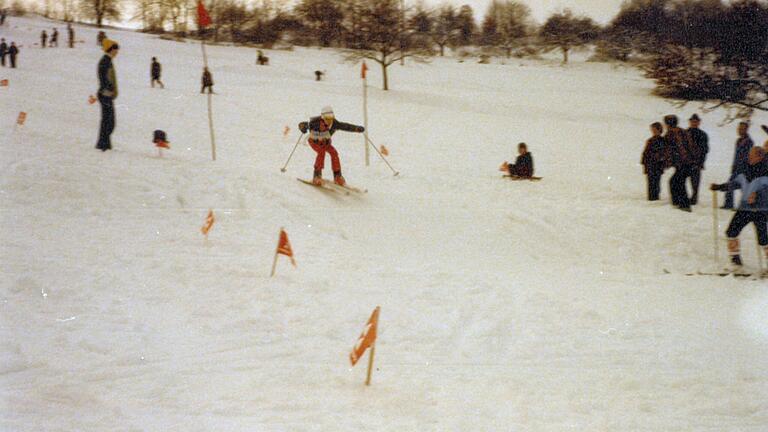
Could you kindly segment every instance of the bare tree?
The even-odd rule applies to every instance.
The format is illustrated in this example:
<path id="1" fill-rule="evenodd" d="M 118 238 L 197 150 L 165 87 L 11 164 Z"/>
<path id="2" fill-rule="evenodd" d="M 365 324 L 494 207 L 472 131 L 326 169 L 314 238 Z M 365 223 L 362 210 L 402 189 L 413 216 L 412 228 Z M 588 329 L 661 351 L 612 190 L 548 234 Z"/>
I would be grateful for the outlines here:
<path id="1" fill-rule="evenodd" d="M 577 17 L 567 8 L 564 12 L 557 13 L 549 17 L 545 24 L 542 27 L 539 34 L 543 48 L 548 50 L 559 49 L 563 52 L 563 64 L 567 63 L 569 51 L 574 48 L 583 46 L 595 40 L 598 36 L 599 28 L 589 17 Z"/>
<path id="2" fill-rule="evenodd" d="M 117 21 L 121 19 L 120 0 L 81 0 L 80 7 L 82 13 L 85 18 L 95 21 L 98 27 L 102 27 L 105 20 L 113 20 Z"/>

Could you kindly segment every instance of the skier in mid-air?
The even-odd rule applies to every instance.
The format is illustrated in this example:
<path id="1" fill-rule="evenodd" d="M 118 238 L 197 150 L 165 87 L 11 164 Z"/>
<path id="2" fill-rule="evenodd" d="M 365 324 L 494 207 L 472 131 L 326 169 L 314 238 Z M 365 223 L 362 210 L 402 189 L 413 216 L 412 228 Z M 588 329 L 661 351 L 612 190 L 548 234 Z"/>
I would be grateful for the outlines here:
<path id="1" fill-rule="evenodd" d="M 322 171 L 324 167 L 326 152 L 330 155 L 334 177 L 334 181 L 337 185 L 344 186 L 347 184 L 341 172 L 341 165 L 337 150 L 332 145 L 332 136 L 336 131 L 341 130 L 351 132 L 361 133 L 365 131 L 364 127 L 342 122 L 336 120 L 332 109 L 329 105 L 322 109 L 320 116 L 311 118 L 309 122 L 303 122 L 299 123 L 299 128 L 302 133 L 309 131 L 310 136 L 308 142 L 317 155 L 314 166 L 314 170 L 312 183 L 318 186 L 322 184 Z"/>

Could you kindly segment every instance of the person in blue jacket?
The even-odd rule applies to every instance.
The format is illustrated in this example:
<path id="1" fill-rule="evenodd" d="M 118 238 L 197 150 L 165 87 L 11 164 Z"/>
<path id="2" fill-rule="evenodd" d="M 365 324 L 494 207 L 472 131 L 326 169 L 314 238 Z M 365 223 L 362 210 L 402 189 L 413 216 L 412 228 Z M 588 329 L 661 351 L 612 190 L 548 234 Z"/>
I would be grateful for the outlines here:
<path id="1" fill-rule="evenodd" d="M 750 222 L 755 225 L 758 235 L 758 244 L 762 247 L 768 259 L 768 165 L 765 161 L 766 153 L 762 147 L 753 147 L 748 154 L 748 164 L 745 173 L 740 174 L 730 182 L 721 184 L 712 184 L 710 189 L 714 191 L 732 191 L 736 189 L 742 189 L 742 197 L 737 210 L 732 218 L 726 231 L 728 242 L 728 249 L 732 265 L 738 268 L 742 265 L 738 235 Z"/>
<path id="2" fill-rule="evenodd" d="M 749 123 L 745 122 L 740 122 L 737 130 L 739 137 L 736 142 L 735 147 L 735 152 L 729 182 L 735 179 L 739 174 L 743 174 L 747 171 L 748 163 L 748 157 L 750 150 L 754 145 L 754 143 L 748 133 Z M 732 189 L 731 191 L 726 192 L 724 205 L 720 208 L 727 209 L 733 209 L 734 201 Z"/>

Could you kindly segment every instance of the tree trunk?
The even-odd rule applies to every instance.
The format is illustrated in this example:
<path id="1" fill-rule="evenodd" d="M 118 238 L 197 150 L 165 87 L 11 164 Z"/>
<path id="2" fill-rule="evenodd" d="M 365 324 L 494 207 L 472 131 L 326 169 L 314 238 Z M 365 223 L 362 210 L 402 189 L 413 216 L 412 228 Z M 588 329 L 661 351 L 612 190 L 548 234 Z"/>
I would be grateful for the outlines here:
<path id="1" fill-rule="evenodd" d="M 386 91 L 388 90 L 388 83 L 387 66 L 385 63 L 381 63 L 382 68 L 383 84 L 383 90 Z"/>
<path id="2" fill-rule="evenodd" d="M 562 46 L 563 58 L 563 64 L 567 64 L 568 62 L 568 54 L 569 48 L 563 47 Z"/>
<path id="3" fill-rule="evenodd" d="M 443 57 L 444 55 L 444 48 L 445 44 L 439 44 L 440 50 L 440 56 Z"/>

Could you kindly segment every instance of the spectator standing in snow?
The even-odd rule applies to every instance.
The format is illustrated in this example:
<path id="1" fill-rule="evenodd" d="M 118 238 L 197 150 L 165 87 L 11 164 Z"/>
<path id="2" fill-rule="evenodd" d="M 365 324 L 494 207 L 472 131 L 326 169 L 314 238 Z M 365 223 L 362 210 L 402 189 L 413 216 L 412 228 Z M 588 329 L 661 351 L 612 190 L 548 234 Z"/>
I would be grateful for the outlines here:
<path id="1" fill-rule="evenodd" d="M 691 205 L 696 205 L 698 200 L 698 193 L 700 184 L 701 172 L 704 169 L 707 155 L 709 151 L 708 136 L 705 132 L 700 129 L 701 120 L 697 114 L 693 114 L 689 120 L 689 128 L 687 132 L 694 148 L 694 152 L 696 159 L 691 167 L 691 171 L 690 175 L 692 188 Z"/>
<path id="2" fill-rule="evenodd" d="M 202 85 L 200 93 L 203 94 L 207 87 L 209 94 L 213 94 L 213 84 L 214 86 L 212 75 L 208 68 L 204 67 L 202 78 Z"/>
<path id="3" fill-rule="evenodd" d="M 668 131 L 664 137 L 671 163 L 676 170 L 669 182 L 673 205 L 684 211 L 691 212 L 691 203 L 686 190 L 686 179 L 690 176 L 697 158 L 689 136 L 685 131 L 678 127 L 678 118 L 674 115 L 668 115 L 663 118 Z"/>
<path id="4" fill-rule="evenodd" d="M 0 25 L 4 25 L 7 17 L 7 9 L 4 9 L 0 10 Z"/>
<path id="5" fill-rule="evenodd" d="M 156 82 L 164 89 L 164 85 L 161 80 L 161 64 L 157 61 L 156 57 L 153 56 L 151 66 L 151 87 L 155 88 L 154 87 Z"/>
<path id="6" fill-rule="evenodd" d="M 10 58 L 10 62 L 11 68 L 16 68 L 17 64 L 17 55 L 19 54 L 19 50 L 15 44 L 15 42 L 11 42 L 10 49 L 9 47 L 8 54 Z"/>
<path id="7" fill-rule="evenodd" d="M 52 47 L 58 47 L 58 36 L 59 34 L 57 29 L 55 28 L 54 27 L 52 34 L 49 46 Z"/>
<path id="8" fill-rule="evenodd" d="M 728 249 L 732 265 L 739 268 L 742 264 L 738 236 L 744 227 L 750 223 L 754 223 L 758 233 L 758 243 L 763 248 L 766 258 L 768 258 L 768 166 L 765 162 L 766 156 L 765 150 L 759 147 L 753 147 L 748 154 L 747 166 L 744 173 L 740 174 L 730 181 L 723 184 L 711 184 L 711 190 L 730 191 L 741 188 L 742 192 L 741 201 L 737 211 L 732 218 L 726 231 L 728 239 Z"/>
<path id="9" fill-rule="evenodd" d="M 534 166 L 532 156 L 528 151 L 526 143 L 518 143 L 518 154 L 514 164 L 508 164 L 507 169 L 510 175 L 514 177 L 523 177 L 525 178 L 532 177 L 534 172 Z"/>
<path id="10" fill-rule="evenodd" d="M 67 24 L 68 38 L 68 42 L 69 48 L 74 48 L 74 44 L 75 40 L 74 30 L 70 22 Z"/>
<path id="11" fill-rule="evenodd" d="M 41 44 L 42 48 L 46 48 L 48 37 L 47 33 L 44 29 L 41 34 Z"/>
<path id="12" fill-rule="evenodd" d="M 104 151 L 111 150 L 111 135 L 115 128 L 116 122 L 115 123 L 114 101 L 118 95 L 118 90 L 117 79 L 113 61 L 119 51 L 119 47 L 117 43 L 106 38 L 103 42 L 103 50 L 105 54 L 101 59 L 98 65 L 98 74 L 99 86 L 98 97 L 101 107 L 101 120 L 99 138 L 96 148 Z"/>
<path id="13" fill-rule="evenodd" d="M 749 124 L 746 122 L 740 122 L 737 128 L 738 138 L 735 145 L 735 152 L 729 182 L 736 178 L 740 174 L 746 173 L 748 166 L 748 157 L 750 150 L 754 145 L 754 143 L 748 133 Z M 720 208 L 727 209 L 732 209 L 734 204 L 733 191 L 728 189 L 725 196 L 725 204 Z"/>
<path id="14" fill-rule="evenodd" d="M 650 125 L 650 130 L 653 136 L 646 141 L 645 149 L 642 154 L 641 163 L 643 165 L 644 173 L 647 177 L 648 201 L 654 201 L 659 200 L 661 177 L 665 168 L 668 164 L 666 157 L 665 141 L 662 136 L 663 128 L 661 123 L 656 122 Z"/>
<path id="15" fill-rule="evenodd" d="M 8 46 L 4 38 L 3 38 L 1 39 L 0 40 L 0 65 L 5 68 L 6 64 L 5 58 L 8 53 Z"/>

